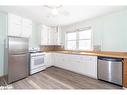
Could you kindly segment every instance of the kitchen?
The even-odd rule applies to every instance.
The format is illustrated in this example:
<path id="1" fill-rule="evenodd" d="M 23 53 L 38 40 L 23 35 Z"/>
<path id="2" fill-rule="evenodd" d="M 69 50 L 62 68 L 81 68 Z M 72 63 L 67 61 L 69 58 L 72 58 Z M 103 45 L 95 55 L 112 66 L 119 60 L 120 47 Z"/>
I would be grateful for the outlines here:
<path id="1" fill-rule="evenodd" d="M 127 85 L 127 53 L 126 34 L 127 26 L 126 28 L 127 20 L 127 6 L 61 6 L 51 6 L 45 5 L 43 6 L 0 6 L 0 69 L 0 85 L 7 85 L 12 86 L 12 89 L 126 89 Z"/>

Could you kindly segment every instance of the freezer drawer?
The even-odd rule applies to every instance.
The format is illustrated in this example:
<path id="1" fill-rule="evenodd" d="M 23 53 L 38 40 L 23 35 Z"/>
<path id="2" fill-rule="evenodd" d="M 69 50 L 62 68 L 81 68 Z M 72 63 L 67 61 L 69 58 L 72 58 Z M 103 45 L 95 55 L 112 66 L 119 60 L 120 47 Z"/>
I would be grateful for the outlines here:
<path id="1" fill-rule="evenodd" d="M 120 85 L 122 85 L 122 59 L 107 58 L 101 58 L 103 57 L 99 58 L 98 59 L 98 79 L 104 80 L 110 82 Z"/>
<path id="2" fill-rule="evenodd" d="M 21 54 L 19 55 L 9 55 L 8 66 L 8 83 L 10 83 L 18 80 L 24 78 L 28 76 L 28 54 Z"/>

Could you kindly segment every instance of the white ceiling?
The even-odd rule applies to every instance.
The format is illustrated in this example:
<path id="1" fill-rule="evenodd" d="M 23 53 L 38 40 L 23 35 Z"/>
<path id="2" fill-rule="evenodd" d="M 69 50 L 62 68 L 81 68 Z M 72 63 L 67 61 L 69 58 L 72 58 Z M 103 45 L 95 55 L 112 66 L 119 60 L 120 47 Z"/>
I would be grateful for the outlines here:
<path id="1" fill-rule="evenodd" d="M 0 6 L 0 11 L 2 11 L 14 13 L 18 15 L 22 15 L 21 16 L 29 18 L 36 22 L 51 26 L 62 25 L 67 25 L 78 22 L 84 20 L 85 20 L 96 17 L 97 16 L 99 16 L 107 14 L 118 11 L 122 10 L 126 8 L 127 8 L 126 6 L 75 6 L 69 5 L 71 6 L 64 6 L 59 9 L 59 11 L 63 12 L 66 15 L 62 15 L 54 16 L 50 15 L 51 13 L 51 9 L 47 8 L 43 6 Z"/>

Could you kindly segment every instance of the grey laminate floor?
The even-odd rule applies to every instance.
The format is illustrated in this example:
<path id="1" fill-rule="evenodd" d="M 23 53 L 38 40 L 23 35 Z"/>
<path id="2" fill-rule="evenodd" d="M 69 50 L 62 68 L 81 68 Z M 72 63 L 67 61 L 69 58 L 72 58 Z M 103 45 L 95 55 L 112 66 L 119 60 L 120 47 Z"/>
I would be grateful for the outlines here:
<path id="1" fill-rule="evenodd" d="M 90 78 L 86 76 L 71 72 L 72 71 L 69 71 L 55 67 L 51 67 L 49 68 L 44 71 L 40 72 L 28 77 L 28 78 L 23 79 L 12 84 L 9 85 L 13 87 L 13 89 L 122 89 L 122 87 L 102 81 Z"/>

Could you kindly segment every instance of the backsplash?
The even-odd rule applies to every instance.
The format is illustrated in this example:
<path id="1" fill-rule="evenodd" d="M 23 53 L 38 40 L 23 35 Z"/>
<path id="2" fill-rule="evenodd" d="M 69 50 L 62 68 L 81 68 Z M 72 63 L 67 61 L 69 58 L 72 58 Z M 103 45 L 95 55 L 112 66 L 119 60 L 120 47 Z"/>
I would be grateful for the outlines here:
<path id="1" fill-rule="evenodd" d="M 101 51 L 101 45 L 94 45 L 93 48 L 94 51 Z"/>
<path id="2" fill-rule="evenodd" d="M 41 45 L 40 48 L 41 51 L 55 51 L 64 50 L 64 48 L 60 45 Z"/>

